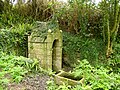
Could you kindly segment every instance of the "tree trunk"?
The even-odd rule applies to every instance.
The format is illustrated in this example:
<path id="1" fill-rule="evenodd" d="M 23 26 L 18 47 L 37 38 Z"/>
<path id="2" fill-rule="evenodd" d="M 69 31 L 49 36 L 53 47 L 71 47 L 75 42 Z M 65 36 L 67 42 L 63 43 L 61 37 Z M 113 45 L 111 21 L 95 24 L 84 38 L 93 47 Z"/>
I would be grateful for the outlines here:
<path id="1" fill-rule="evenodd" d="M 110 56 L 113 52 L 112 48 L 114 43 L 116 39 L 119 26 L 120 19 L 119 8 L 120 8 L 119 5 L 119 1 L 115 0 L 115 2 L 114 7 L 115 5 L 114 10 L 114 14 L 115 16 L 114 21 L 114 25 L 111 31 L 110 29 L 110 25 L 109 24 L 110 20 L 108 21 L 107 22 L 107 27 L 108 31 L 107 32 L 108 36 L 107 45 L 107 50 L 106 54 L 107 58 L 110 57 Z"/>

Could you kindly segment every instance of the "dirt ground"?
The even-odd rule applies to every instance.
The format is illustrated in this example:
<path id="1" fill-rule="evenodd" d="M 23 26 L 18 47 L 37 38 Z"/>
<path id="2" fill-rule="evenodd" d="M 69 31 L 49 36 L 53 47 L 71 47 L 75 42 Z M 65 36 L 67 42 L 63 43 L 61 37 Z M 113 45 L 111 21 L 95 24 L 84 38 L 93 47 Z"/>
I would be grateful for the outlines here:
<path id="1" fill-rule="evenodd" d="M 13 83 L 8 85 L 8 90 L 46 90 L 47 85 L 46 82 L 46 81 L 50 80 L 50 77 L 46 75 L 35 75 L 37 76 L 33 76 L 29 77 L 31 76 L 25 78 L 21 83 L 17 84 Z"/>

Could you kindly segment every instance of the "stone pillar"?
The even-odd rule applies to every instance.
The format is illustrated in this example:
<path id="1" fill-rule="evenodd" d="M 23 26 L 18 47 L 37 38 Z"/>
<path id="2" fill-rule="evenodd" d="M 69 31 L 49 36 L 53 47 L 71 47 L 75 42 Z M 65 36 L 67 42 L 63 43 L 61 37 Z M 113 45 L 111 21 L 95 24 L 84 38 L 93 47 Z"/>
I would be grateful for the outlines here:
<path id="1" fill-rule="evenodd" d="M 47 54 L 46 67 L 47 70 L 51 69 L 52 71 L 52 38 L 53 40 L 51 30 L 48 30 L 47 41 L 46 40 L 47 44 Z"/>
<path id="2" fill-rule="evenodd" d="M 62 32 L 58 30 L 59 31 L 55 33 L 54 38 L 55 39 L 53 43 L 54 44 L 55 43 L 54 47 L 53 48 L 54 50 L 53 55 L 54 53 L 53 62 L 53 70 L 57 72 L 58 71 L 62 69 L 62 33 L 61 35 Z"/>

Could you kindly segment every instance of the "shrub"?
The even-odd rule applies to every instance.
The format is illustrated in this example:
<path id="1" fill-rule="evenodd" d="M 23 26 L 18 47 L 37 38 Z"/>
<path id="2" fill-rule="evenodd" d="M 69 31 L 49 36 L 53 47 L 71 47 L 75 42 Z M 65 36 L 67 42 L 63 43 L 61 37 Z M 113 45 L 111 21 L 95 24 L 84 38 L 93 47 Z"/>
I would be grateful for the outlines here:
<path id="1" fill-rule="evenodd" d="M 119 74 L 114 74 L 116 73 L 110 72 L 112 71 L 108 69 L 103 67 L 104 66 L 99 66 L 96 68 L 91 66 L 87 60 L 82 60 L 79 65 L 75 67 L 74 71 L 72 73 L 77 76 L 83 76 L 84 78 L 83 86 L 86 86 L 87 85 L 91 87 L 92 89 L 93 90 L 100 90 L 98 89 L 107 90 L 118 90 L 120 89 L 119 86 L 120 78 Z"/>
<path id="2" fill-rule="evenodd" d="M 27 76 L 27 73 L 35 72 L 39 71 L 39 64 L 38 60 L 34 60 L 27 58 L 21 56 L 21 57 L 11 55 L 7 55 L 3 53 L 0 53 L 0 86 L 2 86 L 2 87 L 8 84 L 9 83 L 15 82 L 19 83 L 25 76 L 26 74 Z"/>
<path id="3" fill-rule="evenodd" d="M 69 64 L 73 65 L 71 64 L 77 63 L 77 60 L 87 59 L 90 63 L 94 65 L 97 64 L 98 61 L 102 62 L 100 61 L 104 62 L 105 58 L 105 51 L 104 53 L 105 47 L 104 42 L 100 39 L 96 38 L 96 39 L 88 37 L 83 37 L 81 36 L 68 33 L 64 33 L 63 31 L 63 61 L 65 56 L 66 57 L 67 55 L 67 59 L 69 60 L 66 60 L 70 63 Z"/>
<path id="4" fill-rule="evenodd" d="M 95 67 L 91 66 L 89 62 L 85 59 L 83 60 L 77 65 L 75 67 L 70 73 L 74 75 L 76 78 L 83 77 L 81 83 L 82 81 L 82 85 L 71 86 L 67 84 L 62 83 L 64 84 L 57 86 L 59 85 L 56 85 L 54 81 L 49 81 L 47 82 L 48 86 L 48 90 L 57 90 L 55 89 L 60 90 L 119 90 L 120 88 L 119 89 L 120 83 L 119 85 L 120 79 L 120 78 L 119 74 L 114 73 L 113 70 L 111 73 L 111 69 L 108 69 L 102 66 Z"/>
<path id="5" fill-rule="evenodd" d="M 68 3 L 66 4 L 62 4 L 61 7 L 60 7 L 56 9 L 55 7 L 55 13 L 54 13 L 55 15 L 54 16 L 58 19 L 60 28 L 61 29 L 65 31 L 77 34 L 84 35 L 89 34 L 93 36 L 101 36 L 102 31 L 101 28 L 102 28 L 101 25 L 102 21 L 101 20 L 101 13 L 100 11 L 94 3 L 90 1 L 86 1 L 74 0 L 68 0 Z"/>
<path id="6" fill-rule="evenodd" d="M 11 54 L 20 55 L 26 56 L 27 54 L 26 50 L 27 52 L 27 33 L 32 27 L 32 25 L 28 24 L 19 24 L 18 26 L 8 29 L 1 29 L 0 34 L 0 39 L 1 37 L 0 42 L 0 50 L 6 53 L 10 54 L 11 52 Z"/>

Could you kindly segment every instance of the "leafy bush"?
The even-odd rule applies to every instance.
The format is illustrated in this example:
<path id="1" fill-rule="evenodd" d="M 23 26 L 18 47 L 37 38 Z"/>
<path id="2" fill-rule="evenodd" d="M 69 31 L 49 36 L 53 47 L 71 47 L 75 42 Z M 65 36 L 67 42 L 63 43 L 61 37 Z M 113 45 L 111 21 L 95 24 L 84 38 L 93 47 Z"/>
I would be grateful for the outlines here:
<path id="1" fill-rule="evenodd" d="M 81 0 L 68 0 L 68 3 L 66 4 L 61 4 L 60 7 L 58 2 L 57 5 L 58 8 L 55 8 L 55 13 L 54 13 L 55 15 L 54 16 L 58 19 L 60 28 L 61 29 L 65 31 L 77 34 L 84 35 L 89 34 L 95 36 L 101 36 L 102 31 L 101 28 L 102 28 L 101 25 L 102 21 L 101 23 L 101 13 L 97 6 L 91 1 Z"/>
<path id="2" fill-rule="evenodd" d="M 119 81 L 120 83 L 120 75 L 118 74 L 114 74 L 116 73 L 110 72 L 112 71 L 108 69 L 103 67 L 104 66 L 99 66 L 96 68 L 97 67 L 92 67 L 86 59 L 82 60 L 78 65 L 77 64 L 71 73 L 72 74 L 76 77 L 80 77 L 82 76 L 83 78 L 81 82 L 82 82 L 82 85 L 71 86 L 63 83 L 63 85 L 56 85 L 54 81 L 49 81 L 47 82 L 48 86 L 48 90 L 118 90 L 120 89 L 119 85 L 120 87 Z"/>
<path id="3" fill-rule="evenodd" d="M 110 56 L 112 57 L 108 59 L 108 66 L 113 69 L 114 72 L 119 73 L 120 73 L 120 44 L 116 43 L 115 44 L 114 49 L 113 47 L 114 53 Z"/>
<path id="4" fill-rule="evenodd" d="M 4 6 L 4 4 L 2 0 L 0 0 L 0 14 L 1 14 L 3 10 L 2 10 Z"/>
<path id="5" fill-rule="evenodd" d="M 69 85 L 67 85 L 63 83 L 64 84 L 59 86 L 57 85 L 56 85 L 54 81 L 47 81 L 47 90 L 57 90 L 55 89 L 60 90 L 70 90 L 71 86 Z"/>
<path id="6" fill-rule="evenodd" d="M 96 39 L 92 38 L 84 37 L 81 36 L 68 33 L 63 33 L 63 54 L 67 55 L 69 62 L 69 64 L 73 64 L 73 63 L 77 62 L 77 60 L 87 59 L 88 60 L 93 64 L 95 64 L 99 61 L 97 60 L 100 60 L 100 62 L 105 60 L 105 51 L 104 53 L 105 47 L 103 41 L 100 39 Z"/>
<path id="7" fill-rule="evenodd" d="M 17 83 L 21 81 L 27 73 L 34 71 L 33 72 L 37 71 L 35 72 L 39 71 L 39 64 L 38 60 L 32 60 L 28 58 L 22 57 L 22 56 L 20 57 L 11 55 L 7 55 L 3 53 L 1 53 L 0 56 L 0 85 L 5 85 L 12 82 L 17 82 Z"/>
<path id="8" fill-rule="evenodd" d="M 15 27 L 15 25 L 22 24 L 24 23 L 29 24 L 33 23 L 34 19 L 30 17 L 26 17 L 22 15 L 21 16 L 17 9 L 10 4 L 8 3 L 10 2 L 4 2 L 4 5 L 2 13 L 0 13 L 0 29 L 3 28 L 9 27 L 7 28 Z"/>
<path id="9" fill-rule="evenodd" d="M 107 90 L 118 90 L 120 89 L 119 86 L 120 78 L 119 74 L 114 74 L 116 73 L 110 72 L 112 71 L 108 69 L 103 67 L 104 66 L 100 66 L 96 68 L 91 66 L 87 60 L 82 60 L 79 65 L 75 67 L 74 71 L 72 73 L 77 76 L 83 76 L 84 80 L 83 85 L 84 86 L 88 85 L 89 86 L 93 89 L 91 90 L 100 90 L 98 89 Z"/>
<path id="10" fill-rule="evenodd" d="M 10 54 L 11 53 L 17 55 L 21 55 L 26 56 L 27 54 L 26 55 L 27 51 L 26 53 L 27 49 L 27 33 L 32 27 L 32 25 L 28 24 L 19 24 L 18 26 L 8 29 L 1 29 L 0 34 L 0 50 L 3 52 Z"/>

